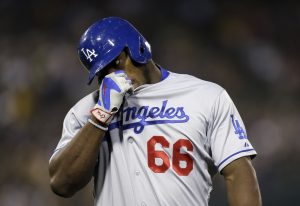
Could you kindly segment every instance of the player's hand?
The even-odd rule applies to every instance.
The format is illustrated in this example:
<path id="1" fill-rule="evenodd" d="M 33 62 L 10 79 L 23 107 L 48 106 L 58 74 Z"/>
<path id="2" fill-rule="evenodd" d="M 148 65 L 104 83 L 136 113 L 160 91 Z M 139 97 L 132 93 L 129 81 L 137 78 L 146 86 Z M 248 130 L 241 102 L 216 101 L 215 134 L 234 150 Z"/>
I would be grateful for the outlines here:
<path id="1" fill-rule="evenodd" d="M 119 109 L 123 101 L 124 96 L 127 92 L 132 93 L 133 89 L 132 83 L 123 70 L 119 70 L 105 76 L 100 86 L 99 93 L 99 98 L 97 103 L 94 108 L 91 112 L 99 121 L 105 125 L 108 125 L 114 115 Z"/>

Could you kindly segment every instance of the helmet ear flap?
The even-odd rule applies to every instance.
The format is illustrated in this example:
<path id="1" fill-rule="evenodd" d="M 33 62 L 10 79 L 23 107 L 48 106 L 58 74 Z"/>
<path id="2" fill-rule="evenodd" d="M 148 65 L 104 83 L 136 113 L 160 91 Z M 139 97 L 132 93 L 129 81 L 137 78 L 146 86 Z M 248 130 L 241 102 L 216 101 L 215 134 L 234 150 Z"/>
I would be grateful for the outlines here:
<path id="1" fill-rule="evenodd" d="M 138 41 L 132 42 L 131 43 L 128 47 L 131 59 L 135 62 L 139 64 L 145 64 L 152 58 L 150 44 L 141 36 L 139 36 L 137 37 Z"/>

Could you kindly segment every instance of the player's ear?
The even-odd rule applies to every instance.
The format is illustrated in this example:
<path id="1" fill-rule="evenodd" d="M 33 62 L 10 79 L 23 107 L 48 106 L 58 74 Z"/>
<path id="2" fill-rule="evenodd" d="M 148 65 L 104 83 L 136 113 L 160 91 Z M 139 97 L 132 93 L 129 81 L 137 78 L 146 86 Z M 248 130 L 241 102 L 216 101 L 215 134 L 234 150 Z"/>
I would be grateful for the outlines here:
<path id="1" fill-rule="evenodd" d="M 114 61 L 114 67 L 117 69 L 124 70 L 127 57 L 128 59 L 129 57 L 129 56 L 126 51 L 126 49 L 124 49 L 120 54 Z"/>
<path id="2" fill-rule="evenodd" d="M 126 58 L 129 56 L 127 52 L 126 53 L 126 49 L 124 49 L 117 58 L 116 60 L 120 60 L 119 61 L 120 64 L 124 62 L 125 62 Z"/>

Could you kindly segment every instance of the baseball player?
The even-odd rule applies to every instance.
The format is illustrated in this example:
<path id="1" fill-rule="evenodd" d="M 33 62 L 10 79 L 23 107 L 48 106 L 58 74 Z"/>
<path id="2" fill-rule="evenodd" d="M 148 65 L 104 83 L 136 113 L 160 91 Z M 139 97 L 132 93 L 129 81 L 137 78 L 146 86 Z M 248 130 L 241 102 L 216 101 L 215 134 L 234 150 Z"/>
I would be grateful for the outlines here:
<path id="1" fill-rule="evenodd" d="M 94 206 L 101 206 L 201 206 L 208 205 L 212 184 L 212 178 L 217 172 L 224 176 L 228 193 L 228 201 L 231 206 L 242 205 L 261 206 L 260 194 L 255 172 L 249 160 L 257 154 L 249 140 L 242 120 L 234 104 L 225 90 L 216 84 L 188 75 L 171 72 L 153 62 L 149 43 L 128 21 L 115 17 L 109 17 L 96 22 L 87 29 L 81 38 L 78 50 L 79 58 L 89 72 L 89 82 L 98 77 L 99 89 L 83 98 L 71 108 L 64 119 L 62 136 L 51 158 L 49 167 L 52 191 L 61 196 L 68 197 L 73 195 L 94 178 Z"/>

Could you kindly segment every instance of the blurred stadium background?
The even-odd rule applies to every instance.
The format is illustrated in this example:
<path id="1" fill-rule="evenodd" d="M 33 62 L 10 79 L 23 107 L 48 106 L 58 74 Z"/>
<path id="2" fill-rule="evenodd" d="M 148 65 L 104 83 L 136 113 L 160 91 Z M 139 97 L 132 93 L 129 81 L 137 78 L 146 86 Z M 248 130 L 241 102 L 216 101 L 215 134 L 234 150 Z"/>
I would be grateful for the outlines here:
<path id="1" fill-rule="evenodd" d="M 152 45 L 153 59 L 158 63 L 174 72 L 187 73 L 219 84 L 227 90 L 236 104 L 246 125 L 249 137 L 259 154 L 253 162 L 259 179 L 264 205 L 298 205 L 300 186 L 300 159 L 299 155 L 300 143 L 299 139 L 300 127 L 300 39 L 300 4 L 296 1 L 249 1 L 175 0 L 171 1 L 145 0 L 100 0 L 96 1 L 62 0 L 43 1 L 31 0 L 24 1 L 10 0 L 1 0 L 0 5 L 0 109 L 1 113 L 0 124 L 0 206 L 71 206 L 92 205 L 92 195 L 90 186 L 69 199 L 65 199 L 55 196 L 49 189 L 48 160 L 60 137 L 63 118 L 70 107 L 83 96 L 97 88 L 95 84 L 87 87 L 87 73 L 81 66 L 77 57 L 76 48 L 81 34 L 91 23 L 105 16 L 119 16 L 130 20 L 144 35 Z M 210 206 L 227 205 L 223 177 L 215 176 L 215 187 L 211 197 Z"/>

